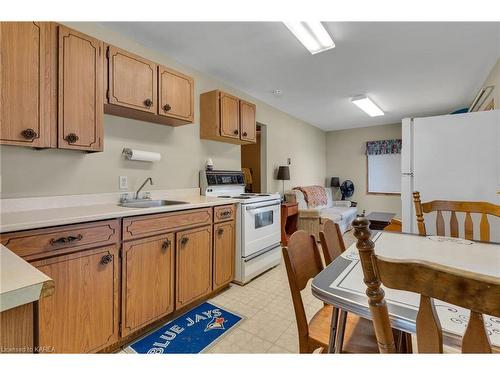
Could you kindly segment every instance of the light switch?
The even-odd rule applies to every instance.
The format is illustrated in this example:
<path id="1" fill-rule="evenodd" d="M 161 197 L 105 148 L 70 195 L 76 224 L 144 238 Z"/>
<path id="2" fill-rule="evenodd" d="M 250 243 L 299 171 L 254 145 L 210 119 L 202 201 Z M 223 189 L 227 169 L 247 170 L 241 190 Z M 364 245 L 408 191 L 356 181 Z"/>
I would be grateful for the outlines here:
<path id="1" fill-rule="evenodd" d="M 128 190 L 128 177 L 126 176 L 119 176 L 119 189 L 122 190 Z"/>

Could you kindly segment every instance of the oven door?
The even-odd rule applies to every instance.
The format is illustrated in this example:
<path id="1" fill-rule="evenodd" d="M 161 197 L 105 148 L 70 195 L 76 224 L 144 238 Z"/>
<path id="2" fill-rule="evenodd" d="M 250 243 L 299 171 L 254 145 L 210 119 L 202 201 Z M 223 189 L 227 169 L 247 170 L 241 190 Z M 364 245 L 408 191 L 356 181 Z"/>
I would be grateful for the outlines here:
<path id="1" fill-rule="evenodd" d="M 242 257 L 247 257 L 266 248 L 269 248 L 273 245 L 279 244 L 281 239 L 280 230 L 280 200 L 267 201 L 251 204 L 242 204 Z"/>

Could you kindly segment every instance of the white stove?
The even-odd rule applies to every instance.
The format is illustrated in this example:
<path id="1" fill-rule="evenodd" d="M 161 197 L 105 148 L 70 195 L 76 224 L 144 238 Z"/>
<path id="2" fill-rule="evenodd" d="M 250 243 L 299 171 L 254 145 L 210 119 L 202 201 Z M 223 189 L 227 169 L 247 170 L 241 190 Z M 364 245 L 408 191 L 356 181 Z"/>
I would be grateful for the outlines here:
<path id="1" fill-rule="evenodd" d="M 238 199 L 236 217 L 236 245 L 235 268 L 235 282 L 244 284 L 269 269 L 279 264 L 281 259 L 280 210 L 281 198 L 279 193 L 262 194 L 258 193 L 245 193 L 244 177 L 242 171 L 200 171 L 200 187 L 202 195 L 224 198 Z"/>

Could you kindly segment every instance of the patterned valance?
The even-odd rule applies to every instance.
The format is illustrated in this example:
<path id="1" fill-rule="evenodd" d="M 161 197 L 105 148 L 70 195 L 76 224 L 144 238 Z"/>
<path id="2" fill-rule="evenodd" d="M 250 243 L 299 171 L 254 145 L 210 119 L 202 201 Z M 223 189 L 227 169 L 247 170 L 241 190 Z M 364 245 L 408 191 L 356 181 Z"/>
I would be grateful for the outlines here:
<path id="1" fill-rule="evenodd" d="M 396 154 L 401 153 L 402 141 L 401 139 L 391 139 L 393 140 L 388 140 L 370 141 L 366 143 L 366 155 L 370 155 Z"/>

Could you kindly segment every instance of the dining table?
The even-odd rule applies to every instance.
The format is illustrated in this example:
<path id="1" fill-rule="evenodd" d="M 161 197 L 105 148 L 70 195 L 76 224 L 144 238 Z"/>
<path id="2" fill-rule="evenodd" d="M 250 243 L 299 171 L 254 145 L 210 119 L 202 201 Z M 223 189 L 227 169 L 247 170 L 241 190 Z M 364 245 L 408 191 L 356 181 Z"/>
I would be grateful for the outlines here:
<path id="1" fill-rule="evenodd" d="M 392 259 L 410 261 L 421 260 L 448 266 L 457 269 L 500 278 L 500 244 L 496 243 L 473 241 L 457 238 L 437 236 L 422 236 L 411 234 L 379 231 L 372 233 L 376 254 Z M 311 285 L 313 295 L 324 302 L 337 308 L 332 316 L 329 352 L 341 353 L 346 314 L 353 314 L 371 320 L 371 315 L 366 294 L 366 286 L 363 280 L 363 271 L 355 242 L 314 278 Z M 416 336 L 416 320 L 420 297 L 417 293 L 387 288 L 382 285 L 385 295 L 390 321 L 393 328 Z M 440 321 L 443 333 L 443 344 L 452 352 L 460 352 L 461 339 L 466 329 L 470 312 L 466 309 L 438 300 L 433 300 Z M 500 317 L 484 315 L 484 323 L 494 352 L 500 352 Z"/>

